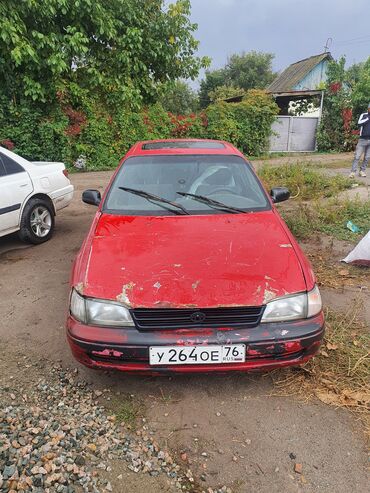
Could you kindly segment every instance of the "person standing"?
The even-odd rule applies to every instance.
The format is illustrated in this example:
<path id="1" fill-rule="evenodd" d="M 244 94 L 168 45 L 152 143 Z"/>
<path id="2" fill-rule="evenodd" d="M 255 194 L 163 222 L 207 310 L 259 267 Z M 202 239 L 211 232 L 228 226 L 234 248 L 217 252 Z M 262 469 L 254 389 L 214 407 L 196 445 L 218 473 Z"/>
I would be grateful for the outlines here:
<path id="1" fill-rule="evenodd" d="M 360 117 L 358 123 L 360 126 L 360 137 L 356 147 L 355 155 L 353 160 L 351 172 L 349 176 L 350 178 L 354 178 L 358 167 L 359 161 L 363 153 L 363 161 L 360 168 L 359 175 L 361 177 L 366 177 L 366 169 L 370 156 L 370 102 L 369 104 L 367 113 L 363 113 Z"/>

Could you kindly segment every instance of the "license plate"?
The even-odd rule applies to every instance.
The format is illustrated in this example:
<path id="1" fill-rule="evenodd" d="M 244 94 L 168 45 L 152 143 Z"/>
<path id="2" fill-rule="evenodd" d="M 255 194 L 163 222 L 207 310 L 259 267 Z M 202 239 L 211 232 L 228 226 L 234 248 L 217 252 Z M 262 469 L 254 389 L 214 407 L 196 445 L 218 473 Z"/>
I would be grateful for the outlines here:
<path id="1" fill-rule="evenodd" d="M 244 344 L 237 344 L 233 345 L 196 346 L 155 346 L 149 348 L 149 359 L 150 365 L 167 365 L 208 364 L 218 364 L 244 362 L 246 348 Z"/>

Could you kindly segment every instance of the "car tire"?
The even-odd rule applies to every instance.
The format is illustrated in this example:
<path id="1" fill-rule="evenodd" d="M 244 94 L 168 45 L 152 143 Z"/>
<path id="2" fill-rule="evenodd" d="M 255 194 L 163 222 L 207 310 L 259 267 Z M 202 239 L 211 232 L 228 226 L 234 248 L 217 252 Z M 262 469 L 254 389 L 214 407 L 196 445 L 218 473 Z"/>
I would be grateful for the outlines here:
<path id="1" fill-rule="evenodd" d="M 29 199 L 23 211 L 18 235 L 21 240 L 28 243 L 39 244 L 43 243 L 49 240 L 53 234 L 55 222 L 54 217 L 54 212 L 52 207 L 48 201 L 40 198 Z"/>

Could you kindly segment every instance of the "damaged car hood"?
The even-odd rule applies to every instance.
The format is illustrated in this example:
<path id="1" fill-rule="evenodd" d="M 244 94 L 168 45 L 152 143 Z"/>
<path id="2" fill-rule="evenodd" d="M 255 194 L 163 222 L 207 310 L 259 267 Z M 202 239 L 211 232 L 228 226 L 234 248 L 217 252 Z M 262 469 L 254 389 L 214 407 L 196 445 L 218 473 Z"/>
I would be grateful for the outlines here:
<path id="1" fill-rule="evenodd" d="M 277 215 L 272 211 L 244 214 L 220 214 L 189 216 L 123 216 L 102 214 L 88 241 L 87 250 L 79 270 L 83 277 L 79 279 L 80 291 L 87 296 L 119 301 L 132 308 L 179 307 L 259 306 L 277 297 L 306 290 L 306 285 L 301 266 L 294 248 Z"/>

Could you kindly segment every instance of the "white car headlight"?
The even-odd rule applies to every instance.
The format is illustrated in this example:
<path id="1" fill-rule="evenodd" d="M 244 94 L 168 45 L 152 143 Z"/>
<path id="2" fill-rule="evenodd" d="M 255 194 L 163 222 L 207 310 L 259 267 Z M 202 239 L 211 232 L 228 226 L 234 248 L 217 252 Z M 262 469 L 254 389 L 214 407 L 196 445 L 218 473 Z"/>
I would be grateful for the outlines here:
<path id="1" fill-rule="evenodd" d="M 261 322 L 271 322 L 286 321 L 309 318 L 319 313 L 322 308 L 321 296 L 317 286 L 315 286 L 313 290 L 308 293 L 300 294 L 277 299 L 267 303 Z"/>
<path id="2" fill-rule="evenodd" d="M 307 295 L 308 300 L 307 307 L 307 318 L 309 318 L 318 314 L 322 309 L 322 302 L 321 295 L 319 289 L 317 285 L 315 285 L 314 289 L 310 291 Z"/>
<path id="3" fill-rule="evenodd" d="M 84 323 L 86 323 L 86 313 L 85 298 L 78 294 L 76 290 L 72 288 L 72 291 L 70 299 L 70 311 L 74 318 Z"/>
<path id="4" fill-rule="evenodd" d="M 133 320 L 128 309 L 120 304 L 106 300 L 102 300 L 87 298 L 85 298 L 78 294 L 76 290 L 73 290 L 71 295 L 70 304 L 70 312 L 77 320 L 90 325 L 115 326 L 134 326 Z"/>

